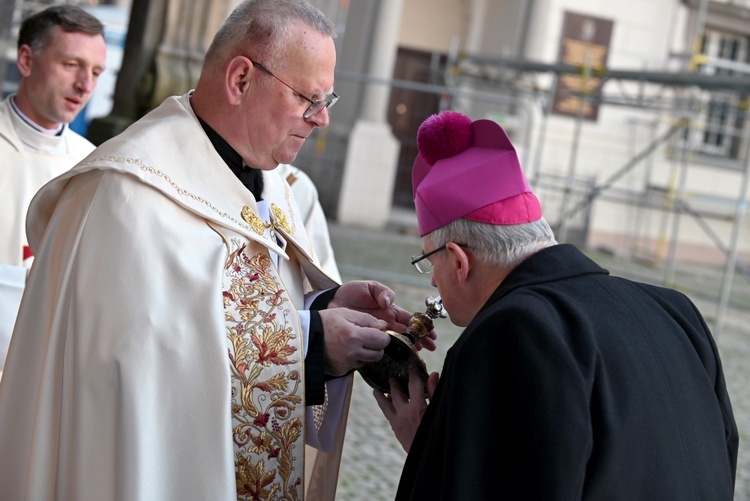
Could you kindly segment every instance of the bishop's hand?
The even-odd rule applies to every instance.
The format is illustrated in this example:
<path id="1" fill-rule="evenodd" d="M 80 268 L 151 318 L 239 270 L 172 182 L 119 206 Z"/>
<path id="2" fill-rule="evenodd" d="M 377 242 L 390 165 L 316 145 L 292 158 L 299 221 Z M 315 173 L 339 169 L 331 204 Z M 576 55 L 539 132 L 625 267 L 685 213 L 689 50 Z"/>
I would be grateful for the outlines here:
<path id="1" fill-rule="evenodd" d="M 410 398 L 403 392 L 394 379 L 391 383 L 391 391 L 389 395 L 377 389 L 372 390 L 379 407 L 390 424 L 395 435 L 404 449 L 408 453 L 428 404 L 428 400 L 433 397 L 439 378 L 438 372 L 434 372 L 428 377 L 426 386 L 427 394 L 423 394 L 425 387 L 416 366 L 412 365 L 409 370 L 409 394 L 415 396 Z"/>

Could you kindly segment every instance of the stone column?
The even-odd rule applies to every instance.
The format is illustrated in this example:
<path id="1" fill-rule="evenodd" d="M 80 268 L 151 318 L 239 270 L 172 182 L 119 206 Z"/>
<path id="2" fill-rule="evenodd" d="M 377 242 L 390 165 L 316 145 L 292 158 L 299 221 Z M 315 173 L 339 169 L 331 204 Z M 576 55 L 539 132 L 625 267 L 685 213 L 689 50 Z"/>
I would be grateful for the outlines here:
<path id="1" fill-rule="evenodd" d="M 133 0 L 122 66 L 116 83 L 113 107 L 111 115 L 91 121 L 87 137 L 95 144 L 99 144 L 119 133 L 171 95 L 180 95 L 190 90 L 195 84 L 199 75 L 204 55 L 215 33 L 236 4 L 238 0 Z"/>
<path id="2" fill-rule="evenodd" d="M 168 97 L 174 95 L 181 95 L 195 87 L 200 73 L 204 56 L 215 34 L 238 2 L 237 0 L 169 0 L 168 5 L 165 32 L 155 57 L 156 73 L 155 87 L 151 100 L 151 108 L 155 107 Z"/>
<path id="3" fill-rule="evenodd" d="M 400 146 L 387 121 L 387 109 L 391 87 L 380 84 L 370 84 L 366 90 L 360 117 L 355 124 L 349 139 L 337 216 L 338 222 L 376 228 L 385 227 L 390 214 Z M 374 43 L 370 56 L 368 75 L 380 79 L 392 79 L 398 44 L 398 36 L 404 0 L 381 0 L 373 39 Z"/>
<path id="4" fill-rule="evenodd" d="M 11 37 L 11 28 L 16 4 L 15 0 L 10 0 L 0 3 L 0 84 L 4 84 L 6 76 L 7 64 L 12 62 L 6 59 L 9 48 L 15 45 L 17 41 Z"/>

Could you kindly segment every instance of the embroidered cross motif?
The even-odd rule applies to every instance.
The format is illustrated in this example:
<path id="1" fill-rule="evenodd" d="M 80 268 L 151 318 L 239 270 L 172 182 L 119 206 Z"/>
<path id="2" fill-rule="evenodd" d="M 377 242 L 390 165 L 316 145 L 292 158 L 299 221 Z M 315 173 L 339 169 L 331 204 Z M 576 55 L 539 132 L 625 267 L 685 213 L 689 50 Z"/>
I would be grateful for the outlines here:
<path id="1" fill-rule="evenodd" d="M 260 216 L 247 205 L 243 206 L 241 213 L 242 218 L 249 224 L 254 231 L 260 235 L 264 233 L 265 229 L 273 228 L 277 230 L 282 230 L 288 234 L 292 232 L 287 218 L 283 211 L 274 203 L 270 203 L 270 208 L 273 219 L 271 223 L 264 223 Z"/>

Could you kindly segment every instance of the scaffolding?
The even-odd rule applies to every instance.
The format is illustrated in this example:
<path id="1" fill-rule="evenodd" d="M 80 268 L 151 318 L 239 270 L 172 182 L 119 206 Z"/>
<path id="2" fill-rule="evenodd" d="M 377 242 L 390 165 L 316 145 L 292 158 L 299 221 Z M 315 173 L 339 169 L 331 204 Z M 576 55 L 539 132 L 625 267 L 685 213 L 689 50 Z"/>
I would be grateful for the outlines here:
<path id="1" fill-rule="evenodd" d="M 735 269 L 750 281 L 750 269 L 738 256 L 738 242 L 746 211 L 746 195 L 749 176 L 750 143 L 747 94 L 750 89 L 750 64 L 713 59 L 698 54 L 691 61 L 691 71 L 702 65 L 723 70 L 712 74 L 689 72 L 638 71 L 610 69 L 600 70 L 561 63 L 549 64 L 523 60 L 462 54 L 454 56 L 447 70 L 452 85 L 466 86 L 524 97 L 540 104 L 543 116 L 535 143 L 535 156 L 528 172 L 532 186 L 562 195 L 558 206 L 558 220 L 550 222 L 556 230 L 559 240 L 580 243 L 582 230 L 587 230 L 587 216 L 596 199 L 625 204 L 636 209 L 632 218 L 631 239 L 638 242 L 642 214 L 647 208 L 671 216 L 671 229 L 663 217 L 660 252 L 666 247 L 664 285 L 674 287 L 680 226 L 683 215 L 692 218 L 725 257 L 724 276 L 719 294 L 714 329 L 718 335 L 723 328 Z M 551 75 L 556 79 L 565 74 L 592 76 L 601 80 L 601 85 L 591 93 L 575 92 L 582 108 L 585 103 L 605 104 L 651 111 L 657 118 L 633 123 L 633 127 L 647 126 L 652 141 L 599 183 L 576 174 L 577 152 L 583 117 L 581 112 L 576 116 L 567 175 L 545 173 L 541 162 L 553 90 L 536 83 L 542 74 Z M 731 114 L 735 127 L 721 129 L 725 135 L 728 131 L 739 150 L 736 161 L 706 157 L 701 158 L 701 165 L 734 173 L 738 176 L 736 196 L 726 198 L 688 193 L 686 186 L 687 173 L 699 155 L 694 150 L 694 137 L 708 137 L 715 132 L 715 124 L 704 121 L 708 106 L 716 106 L 716 96 L 732 97 L 724 100 L 724 115 Z M 615 183 L 639 164 L 650 163 L 658 148 L 663 148 L 672 159 L 673 181 L 667 188 L 651 183 L 648 164 L 642 185 L 637 189 L 618 187 Z M 709 223 L 712 219 L 732 222 L 730 241 L 725 243 Z M 665 122 L 666 130 L 657 134 L 659 125 Z M 630 250 L 635 253 L 638 245 L 633 243 Z M 614 87 L 616 91 L 603 92 Z"/>

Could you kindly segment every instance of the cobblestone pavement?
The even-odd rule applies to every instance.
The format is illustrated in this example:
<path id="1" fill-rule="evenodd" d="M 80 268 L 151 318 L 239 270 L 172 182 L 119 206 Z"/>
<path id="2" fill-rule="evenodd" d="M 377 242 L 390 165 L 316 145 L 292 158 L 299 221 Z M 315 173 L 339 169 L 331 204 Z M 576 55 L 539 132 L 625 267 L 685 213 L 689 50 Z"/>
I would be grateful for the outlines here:
<path id="1" fill-rule="evenodd" d="M 357 373 L 336 498 L 342 501 L 393 501 L 400 474 L 406 455 L 394 436 L 376 403 L 370 388 Z M 429 285 L 429 277 L 416 274 L 408 259 L 421 250 L 421 238 L 393 231 L 377 232 L 331 224 L 331 238 L 344 279 L 377 279 L 395 290 L 399 304 L 411 311 L 424 311 L 424 298 L 437 292 Z M 736 276 L 729 310 L 722 333 L 716 334 L 740 435 L 740 446 L 735 501 L 750 501 L 750 447 L 745 443 L 750 431 L 750 299 L 750 286 L 742 276 Z M 715 312 L 722 271 L 692 266 L 685 270 L 679 265 L 674 287 L 688 294 L 711 324 Z M 657 283 L 664 274 L 658 270 L 597 253 L 591 257 L 614 274 Z M 421 353 L 430 371 L 440 371 L 445 354 L 461 331 L 447 319 L 436 320 L 436 329 L 439 333 L 439 345 L 437 351 Z"/>

